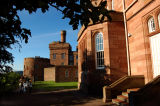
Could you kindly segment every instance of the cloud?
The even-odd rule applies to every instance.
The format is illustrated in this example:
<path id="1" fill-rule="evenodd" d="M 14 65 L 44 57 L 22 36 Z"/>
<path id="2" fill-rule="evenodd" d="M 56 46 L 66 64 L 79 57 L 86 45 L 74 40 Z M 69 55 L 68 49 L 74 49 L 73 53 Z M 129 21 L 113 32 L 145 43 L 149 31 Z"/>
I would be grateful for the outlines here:
<path id="1" fill-rule="evenodd" d="M 61 34 L 59 33 L 61 32 L 54 32 L 52 33 L 46 33 L 38 35 L 33 36 L 33 38 L 38 38 L 51 37 L 57 35 Z"/>
<path id="2" fill-rule="evenodd" d="M 62 33 L 59 31 L 58 32 L 46 33 L 38 35 L 35 35 L 31 37 L 38 39 L 36 38 L 42 38 L 51 37 L 56 36 L 54 37 L 59 37 L 60 34 Z M 69 29 L 65 31 L 67 31 L 67 33 L 75 33 L 75 31 L 71 29 Z M 58 36 L 57 36 L 57 35 L 58 35 Z"/>

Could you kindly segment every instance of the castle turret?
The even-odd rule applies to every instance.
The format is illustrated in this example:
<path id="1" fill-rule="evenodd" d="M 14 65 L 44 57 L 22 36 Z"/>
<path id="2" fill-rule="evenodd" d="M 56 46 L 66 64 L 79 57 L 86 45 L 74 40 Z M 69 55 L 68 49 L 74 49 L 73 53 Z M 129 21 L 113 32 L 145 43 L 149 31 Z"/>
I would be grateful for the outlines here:
<path id="1" fill-rule="evenodd" d="M 66 42 L 66 32 L 67 31 L 63 30 L 61 32 L 61 42 L 64 43 Z"/>

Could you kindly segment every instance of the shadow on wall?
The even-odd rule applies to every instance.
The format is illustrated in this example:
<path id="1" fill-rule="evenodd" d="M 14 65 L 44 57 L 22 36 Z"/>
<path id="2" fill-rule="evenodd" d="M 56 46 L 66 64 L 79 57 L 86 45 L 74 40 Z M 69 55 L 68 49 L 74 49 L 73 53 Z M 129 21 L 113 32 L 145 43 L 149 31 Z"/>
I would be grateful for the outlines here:
<path id="1" fill-rule="evenodd" d="M 103 86 L 108 85 L 112 84 L 111 83 L 110 79 L 110 75 L 108 74 L 107 74 L 110 68 L 109 66 L 104 66 L 104 68 L 102 69 L 96 69 L 95 64 L 95 58 L 94 60 L 95 55 L 91 52 L 89 52 L 86 50 L 85 49 L 82 55 L 81 64 L 81 75 L 80 90 L 85 93 L 90 94 L 101 95 L 103 94 L 102 89 L 103 91 Z"/>

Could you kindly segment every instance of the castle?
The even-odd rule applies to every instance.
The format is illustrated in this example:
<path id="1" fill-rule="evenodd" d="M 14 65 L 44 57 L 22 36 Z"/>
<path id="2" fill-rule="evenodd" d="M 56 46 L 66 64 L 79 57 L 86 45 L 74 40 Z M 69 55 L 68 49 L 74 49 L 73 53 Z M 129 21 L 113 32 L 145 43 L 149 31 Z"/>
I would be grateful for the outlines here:
<path id="1" fill-rule="evenodd" d="M 25 58 L 24 61 L 24 76 L 26 76 L 36 81 L 56 81 L 54 82 L 77 81 L 78 79 L 78 72 L 77 68 L 78 62 L 78 56 L 77 51 L 72 51 L 72 49 L 69 43 L 66 43 L 66 31 L 62 30 L 61 33 L 61 42 L 59 41 L 55 42 L 55 41 L 49 44 L 50 54 L 50 59 L 44 58 L 37 56 L 34 58 Z"/>

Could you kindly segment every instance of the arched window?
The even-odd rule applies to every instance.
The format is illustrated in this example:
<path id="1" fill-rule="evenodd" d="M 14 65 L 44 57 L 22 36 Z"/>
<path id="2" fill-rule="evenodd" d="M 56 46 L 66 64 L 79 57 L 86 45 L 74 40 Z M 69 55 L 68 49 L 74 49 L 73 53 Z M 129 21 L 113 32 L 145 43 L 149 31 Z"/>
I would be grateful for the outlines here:
<path id="1" fill-rule="evenodd" d="M 104 54 L 103 41 L 103 34 L 102 33 L 98 33 L 97 35 L 96 33 L 95 39 L 96 53 L 96 65 L 97 69 L 101 69 L 104 68 Z"/>
<path id="2" fill-rule="evenodd" d="M 158 18 L 159 26 L 159 30 L 160 28 L 160 14 L 159 12 Z"/>
<path id="3" fill-rule="evenodd" d="M 155 30 L 155 25 L 154 18 L 152 16 L 148 21 L 148 25 L 149 33 L 156 31 Z"/>

